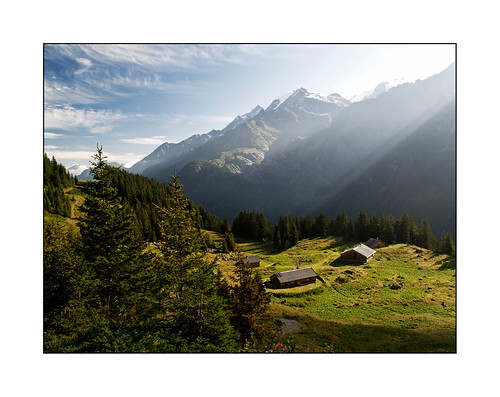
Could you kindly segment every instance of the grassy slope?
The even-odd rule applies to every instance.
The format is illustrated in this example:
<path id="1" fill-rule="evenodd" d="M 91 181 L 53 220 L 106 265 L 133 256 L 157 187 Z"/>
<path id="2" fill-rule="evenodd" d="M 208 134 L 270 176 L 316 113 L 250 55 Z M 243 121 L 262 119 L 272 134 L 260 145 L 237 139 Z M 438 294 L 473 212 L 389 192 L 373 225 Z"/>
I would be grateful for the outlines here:
<path id="1" fill-rule="evenodd" d="M 71 218 L 67 218 L 56 214 L 52 214 L 44 211 L 44 220 L 52 220 L 56 222 L 65 223 L 71 226 L 73 230 L 77 230 L 76 228 L 77 220 L 80 215 L 78 208 L 83 204 L 84 200 L 84 194 L 82 190 L 82 186 L 87 182 L 80 180 L 78 185 L 68 188 L 64 190 L 65 195 L 70 199 L 71 207 Z"/>
<path id="2" fill-rule="evenodd" d="M 455 318 L 455 272 L 453 260 L 444 255 L 437 255 L 427 250 L 416 252 L 418 247 L 400 244 L 378 249 L 375 258 L 366 265 L 342 262 L 337 259 L 346 246 L 331 238 L 300 241 L 298 245 L 280 253 L 272 244 L 240 243 L 240 249 L 247 254 L 258 255 L 262 261 L 259 270 L 265 278 L 276 272 L 293 269 L 298 259 L 301 263 L 301 268 L 312 266 L 325 282 L 318 281 L 314 284 L 282 290 L 268 290 L 273 293 L 271 311 L 275 317 L 295 318 L 304 326 L 300 331 L 289 335 L 295 342 L 299 351 L 334 352 L 452 352 L 456 351 Z M 230 261 L 221 261 L 221 269 L 230 270 Z M 393 290 L 388 287 L 394 283 L 404 284 L 400 290 Z"/>
<path id="3" fill-rule="evenodd" d="M 293 339 L 298 351 L 327 352 L 454 352 L 456 348 L 455 319 L 455 270 L 453 260 L 444 255 L 436 255 L 430 251 L 416 252 L 417 247 L 398 244 L 377 250 L 375 258 L 366 265 L 341 262 L 337 259 L 342 251 L 354 245 L 340 242 L 333 238 L 301 240 L 296 246 L 281 252 L 271 243 L 258 243 L 238 241 L 239 249 L 247 255 L 258 255 L 261 260 L 259 271 L 265 279 L 276 272 L 293 269 L 299 259 L 301 268 L 312 266 L 325 281 L 299 287 L 272 291 L 271 311 L 274 317 L 292 318 L 302 323 L 302 330 L 286 336 Z M 77 214 L 74 209 L 83 202 L 83 196 L 80 190 L 71 188 L 65 194 L 74 197 L 72 219 L 50 214 L 44 216 L 75 226 Z M 221 270 L 227 274 L 231 272 L 234 262 L 228 255 L 223 260 L 217 254 L 208 254 L 212 259 L 218 259 Z M 404 284 L 402 289 L 392 290 L 388 286 L 395 282 Z M 213 241 L 220 243 L 220 235 L 208 231 Z"/>

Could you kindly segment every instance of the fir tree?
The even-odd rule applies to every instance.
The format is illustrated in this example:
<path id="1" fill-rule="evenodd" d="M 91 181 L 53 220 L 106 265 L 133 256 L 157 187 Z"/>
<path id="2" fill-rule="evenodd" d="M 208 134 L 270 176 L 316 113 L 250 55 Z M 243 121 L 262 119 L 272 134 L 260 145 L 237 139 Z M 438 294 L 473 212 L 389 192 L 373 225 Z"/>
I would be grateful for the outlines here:
<path id="1" fill-rule="evenodd" d="M 456 255 L 455 254 L 455 245 L 453 241 L 451 233 L 445 233 L 443 232 L 439 240 L 438 247 L 439 252 L 442 253 L 452 256 Z"/>
<path id="2" fill-rule="evenodd" d="M 215 269 L 214 264 L 204 259 L 202 252 L 203 237 L 196 223 L 196 212 L 182 193 L 182 186 L 179 182 L 178 176 L 174 174 L 169 184 L 170 194 L 170 205 L 159 209 L 159 223 L 161 236 L 158 246 L 162 255 L 154 270 L 157 278 L 155 292 L 157 296 L 159 315 L 167 318 L 167 323 L 175 332 L 179 332 L 190 345 L 193 351 L 224 351 L 234 349 L 235 333 L 229 322 L 228 314 L 225 309 L 223 300 L 218 291 L 218 279 Z"/>
<path id="3" fill-rule="evenodd" d="M 130 291 L 134 285 L 133 275 L 137 273 L 138 261 L 141 249 L 131 214 L 125 210 L 117 194 L 117 190 L 112 184 L 112 177 L 113 169 L 106 162 L 106 158 L 102 153 L 102 147 L 97 146 L 97 152 L 93 157 L 91 172 L 93 179 L 88 185 L 88 193 L 81 208 L 82 216 L 79 220 L 84 256 L 92 271 L 97 284 L 97 292 L 101 309 L 106 320 L 115 320 L 122 319 L 134 303 L 128 300 Z"/>
<path id="4" fill-rule="evenodd" d="M 361 211 L 356 220 L 354 224 L 354 233 L 357 240 L 363 242 L 370 238 L 370 225 L 369 218 L 365 211 Z"/>
<path id="5" fill-rule="evenodd" d="M 380 238 L 387 244 L 392 244 L 394 241 L 394 218 L 392 214 L 391 214 L 387 216 L 381 215 L 380 226 Z"/>
<path id="6" fill-rule="evenodd" d="M 328 222 L 326 217 L 324 213 L 320 212 L 317 216 L 315 220 L 314 227 L 314 236 L 317 237 L 323 237 L 327 235 L 328 226 Z"/>
<path id="7" fill-rule="evenodd" d="M 428 222 L 427 218 L 423 219 L 419 219 L 417 230 L 417 245 L 424 248 L 428 249 L 433 250 L 437 248 L 437 241 L 435 237 L 432 232 L 431 228 Z"/>
<path id="8" fill-rule="evenodd" d="M 333 225 L 334 236 L 346 238 L 349 239 L 352 235 L 352 223 L 347 214 L 343 211 L 342 213 L 338 213 L 334 220 Z"/>
<path id="9" fill-rule="evenodd" d="M 252 268 L 248 267 L 243 264 L 242 256 L 240 254 L 236 263 L 235 276 L 233 277 L 234 285 L 230 290 L 231 322 L 240 335 L 241 342 L 251 338 L 264 339 L 269 335 L 272 329 L 271 318 L 269 314 L 270 294 L 266 292 L 260 274 Z"/>

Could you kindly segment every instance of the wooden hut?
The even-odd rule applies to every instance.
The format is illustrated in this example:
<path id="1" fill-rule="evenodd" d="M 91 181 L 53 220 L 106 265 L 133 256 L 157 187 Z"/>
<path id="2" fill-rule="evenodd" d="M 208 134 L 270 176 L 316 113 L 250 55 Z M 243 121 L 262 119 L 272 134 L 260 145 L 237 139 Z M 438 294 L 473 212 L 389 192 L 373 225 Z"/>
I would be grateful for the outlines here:
<path id="1" fill-rule="evenodd" d="M 278 288 L 291 287 L 315 282 L 318 277 L 317 273 L 310 267 L 306 268 L 298 269 L 276 273 L 270 277 L 272 283 Z"/>
<path id="2" fill-rule="evenodd" d="M 388 245 L 384 243 L 384 242 L 377 237 L 377 238 L 371 238 L 363 244 L 373 249 L 375 249 L 385 247 Z"/>
<path id="3" fill-rule="evenodd" d="M 369 247 L 361 243 L 359 246 L 349 249 L 341 253 L 340 257 L 342 260 L 356 262 L 365 263 L 372 259 L 375 255 L 376 251 Z"/>
<path id="4" fill-rule="evenodd" d="M 256 256 L 250 256 L 243 259 L 243 263 L 245 266 L 252 267 L 259 267 L 260 265 L 260 259 Z"/>

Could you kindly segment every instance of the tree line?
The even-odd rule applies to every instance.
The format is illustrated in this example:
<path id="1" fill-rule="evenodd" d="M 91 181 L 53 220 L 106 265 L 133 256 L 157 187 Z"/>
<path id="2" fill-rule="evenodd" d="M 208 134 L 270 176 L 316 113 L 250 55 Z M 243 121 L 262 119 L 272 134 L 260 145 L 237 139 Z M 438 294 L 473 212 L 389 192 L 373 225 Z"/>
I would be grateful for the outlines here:
<path id="1" fill-rule="evenodd" d="M 64 190 L 72 186 L 77 182 L 76 178 L 71 177 L 63 165 L 57 163 L 56 159 L 54 157 L 50 160 L 46 154 L 44 154 L 43 165 L 43 206 L 44 210 L 50 213 L 57 214 L 66 217 L 71 217 L 71 203 L 69 198 L 64 194 Z"/>
<path id="2" fill-rule="evenodd" d="M 388 244 L 399 243 L 413 244 L 418 246 L 450 255 L 454 255 L 455 248 L 451 233 L 443 233 L 438 240 L 432 231 L 427 218 L 419 219 L 417 223 L 412 217 L 405 213 L 395 220 L 393 214 L 387 215 L 368 214 L 362 210 L 353 222 L 345 212 L 338 213 L 334 218 L 328 217 L 321 211 L 315 218 L 310 214 L 294 218 L 289 215 L 281 216 L 273 228 L 261 213 L 242 211 L 234 218 L 232 231 L 237 236 L 257 241 L 272 240 L 280 249 L 286 249 L 297 244 L 300 239 L 332 236 L 354 241 L 364 242 L 371 238 L 379 238 Z"/>
<path id="3" fill-rule="evenodd" d="M 102 153 L 102 147 L 98 147 L 91 169 L 93 180 L 89 182 L 77 228 L 68 228 L 67 224 L 50 218 L 44 222 L 44 352 L 235 352 L 248 350 L 249 340 L 256 351 L 265 351 L 273 347 L 273 324 L 267 310 L 270 299 L 264 288 L 259 274 L 243 265 L 241 256 L 237 261 L 233 277 L 224 278 L 213 262 L 207 260 L 204 253 L 203 234 L 199 227 L 199 213 L 183 194 L 179 178 L 174 174 L 160 200 L 163 204 L 156 207 L 159 232 L 154 247 L 145 243 L 131 206 L 124 201 L 117 186 L 116 169 L 108 166 Z"/>

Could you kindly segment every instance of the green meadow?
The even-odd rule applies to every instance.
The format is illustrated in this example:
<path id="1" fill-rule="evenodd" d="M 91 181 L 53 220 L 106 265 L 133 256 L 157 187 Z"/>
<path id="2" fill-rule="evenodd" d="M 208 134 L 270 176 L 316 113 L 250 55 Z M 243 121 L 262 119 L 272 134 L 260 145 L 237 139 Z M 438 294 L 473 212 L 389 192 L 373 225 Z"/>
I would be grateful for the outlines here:
<path id="1" fill-rule="evenodd" d="M 331 237 L 300 241 L 296 246 L 281 252 L 271 243 L 239 242 L 239 249 L 247 255 L 257 255 L 261 260 L 259 271 L 265 279 L 276 272 L 294 269 L 299 262 L 300 268 L 312 267 L 322 279 L 308 285 L 283 289 L 267 289 L 272 294 L 271 313 L 277 319 L 289 319 L 301 324 L 288 333 L 287 326 L 283 328 L 290 343 L 294 344 L 297 352 L 450 352 L 456 352 L 456 273 L 454 259 L 412 245 L 398 244 L 378 249 L 374 259 L 365 264 L 356 264 L 339 260 L 340 253 L 357 243 L 347 243 Z M 222 262 L 221 268 L 229 264 Z"/>

